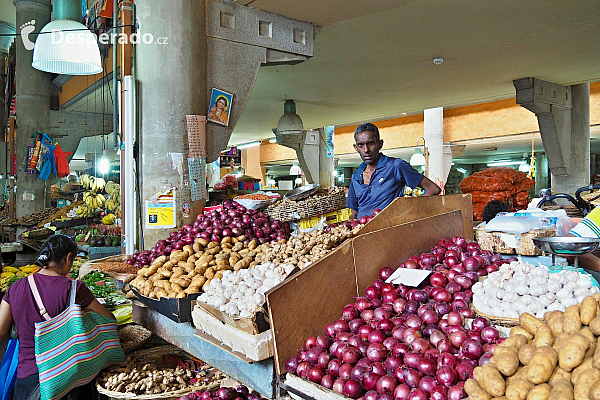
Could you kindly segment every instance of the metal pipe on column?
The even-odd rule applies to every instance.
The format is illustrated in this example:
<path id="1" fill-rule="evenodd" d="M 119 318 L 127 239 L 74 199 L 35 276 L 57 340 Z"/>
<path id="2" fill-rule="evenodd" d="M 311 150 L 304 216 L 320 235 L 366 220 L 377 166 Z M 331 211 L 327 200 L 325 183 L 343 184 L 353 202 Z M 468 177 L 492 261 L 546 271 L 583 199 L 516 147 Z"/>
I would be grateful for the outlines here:
<path id="1" fill-rule="evenodd" d="M 124 163 L 123 168 L 125 186 L 120 190 L 124 191 L 122 197 L 128 217 L 124 218 L 123 226 L 125 233 L 125 254 L 131 255 L 135 252 L 136 248 L 135 240 L 137 235 L 136 231 L 135 204 L 135 192 L 134 188 L 135 176 L 134 172 L 135 164 L 134 156 L 133 152 L 135 133 L 134 92 L 134 83 L 132 75 L 123 76 L 124 111 L 123 118 L 124 125 L 123 134 L 123 142 L 125 149 Z"/>

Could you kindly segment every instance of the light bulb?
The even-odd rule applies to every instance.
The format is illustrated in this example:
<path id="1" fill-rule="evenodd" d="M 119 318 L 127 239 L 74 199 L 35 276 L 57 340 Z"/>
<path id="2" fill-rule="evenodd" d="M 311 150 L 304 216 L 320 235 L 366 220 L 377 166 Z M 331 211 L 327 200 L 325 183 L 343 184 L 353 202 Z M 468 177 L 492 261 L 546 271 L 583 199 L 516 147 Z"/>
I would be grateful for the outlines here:
<path id="1" fill-rule="evenodd" d="M 109 171 L 109 162 L 107 157 L 103 155 L 99 162 L 98 169 L 99 173 L 103 174 L 104 175 L 108 173 Z"/>

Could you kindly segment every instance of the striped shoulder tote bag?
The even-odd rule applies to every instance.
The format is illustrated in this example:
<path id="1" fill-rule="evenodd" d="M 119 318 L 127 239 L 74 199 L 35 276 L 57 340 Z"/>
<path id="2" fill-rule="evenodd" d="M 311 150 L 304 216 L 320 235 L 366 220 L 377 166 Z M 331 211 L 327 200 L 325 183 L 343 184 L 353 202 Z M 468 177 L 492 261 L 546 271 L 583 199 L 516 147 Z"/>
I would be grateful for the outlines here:
<path id="1" fill-rule="evenodd" d="M 61 314 L 51 319 L 43 304 L 32 274 L 27 279 L 41 314 L 45 321 L 35 324 L 35 355 L 39 373 L 41 400 L 50 400 L 60 398 L 76 387 L 84 385 L 93 380 L 100 371 L 107 366 L 115 364 L 125 363 L 126 359 L 118 338 L 116 322 L 110 318 L 90 311 L 84 311 L 75 301 L 77 282 L 73 280 L 70 292 L 69 306 Z"/>

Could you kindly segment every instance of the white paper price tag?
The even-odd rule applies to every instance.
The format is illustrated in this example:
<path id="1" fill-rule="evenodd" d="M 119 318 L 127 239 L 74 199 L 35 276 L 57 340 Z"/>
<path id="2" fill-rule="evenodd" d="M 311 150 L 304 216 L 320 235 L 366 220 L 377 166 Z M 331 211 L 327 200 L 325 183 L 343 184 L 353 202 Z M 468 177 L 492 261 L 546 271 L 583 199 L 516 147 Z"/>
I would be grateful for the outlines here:
<path id="1" fill-rule="evenodd" d="M 386 283 L 392 283 L 397 285 L 402 284 L 411 287 L 416 287 L 425 279 L 430 275 L 432 271 L 417 269 L 398 268 L 394 272 L 386 281 Z"/>

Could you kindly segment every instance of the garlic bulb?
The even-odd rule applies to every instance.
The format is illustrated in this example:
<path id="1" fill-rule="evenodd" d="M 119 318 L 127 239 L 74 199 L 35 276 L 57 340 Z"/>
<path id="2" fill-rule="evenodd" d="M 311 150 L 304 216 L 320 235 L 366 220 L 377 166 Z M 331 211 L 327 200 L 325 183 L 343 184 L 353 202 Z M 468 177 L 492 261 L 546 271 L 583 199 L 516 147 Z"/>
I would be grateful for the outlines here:
<path id="1" fill-rule="evenodd" d="M 219 309 L 219 310 L 232 316 L 250 317 L 262 307 L 266 300 L 264 293 L 281 283 L 294 268 L 293 266 L 282 264 L 277 266 L 273 263 L 269 262 L 264 264 L 258 265 L 251 269 L 243 269 L 236 272 L 228 270 L 224 271 L 221 279 L 214 279 L 206 286 L 205 291 L 198 298 L 198 300 Z"/>
<path id="2" fill-rule="evenodd" d="M 498 271 L 489 274 L 483 282 L 473 285 L 473 306 L 480 311 L 498 316 L 511 317 L 517 317 L 526 311 L 541 318 L 546 311 L 560 310 L 564 311 L 567 307 L 579 303 L 587 296 L 600 292 L 598 287 L 593 286 L 593 280 L 588 276 L 574 270 L 551 273 L 546 266 L 534 266 L 521 261 L 515 261 L 501 266 Z"/>

